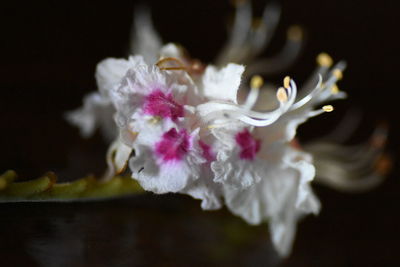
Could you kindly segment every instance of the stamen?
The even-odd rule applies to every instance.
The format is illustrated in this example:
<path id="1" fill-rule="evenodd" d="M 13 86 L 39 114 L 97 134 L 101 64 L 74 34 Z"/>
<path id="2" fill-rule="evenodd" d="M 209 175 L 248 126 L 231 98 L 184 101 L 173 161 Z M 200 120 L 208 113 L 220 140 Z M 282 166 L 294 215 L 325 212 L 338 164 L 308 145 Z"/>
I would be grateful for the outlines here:
<path id="1" fill-rule="evenodd" d="M 258 75 L 256 75 L 251 78 L 250 85 L 251 88 L 249 93 L 244 104 L 243 105 L 244 108 L 249 109 L 250 109 L 256 104 L 259 93 L 259 89 L 262 87 L 264 82 L 262 77 Z"/>
<path id="2" fill-rule="evenodd" d="M 332 112 L 334 109 L 332 105 L 326 105 L 322 107 L 323 111 L 328 112 Z"/>
<path id="3" fill-rule="evenodd" d="M 326 53 L 320 53 L 317 57 L 316 62 L 317 60 L 317 64 L 324 67 L 328 67 L 328 68 L 332 66 L 333 62 L 332 58 Z"/>
<path id="4" fill-rule="evenodd" d="M 290 80 L 291 80 L 289 76 L 286 76 L 283 81 L 284 86 L 287 90 L 290 86 Z"/>
<path id="5" fill-rule="evenodd" d="M 264 82 L 263 78 L 259 75 L 254 75 L 251 79 L 250 84 L 251 88 L 255 88 L 258 89 L 262 87 L 264 83 Z"/>
<path id="6" fill-rule="evenodd" d="M 296 41 L 301 41 L 303 38 L 303 31 L 301 27 L 297 25 L 294 25 L 290 27 L 287 32 L 287 37 L 289 40 Z"/>
<path id="7" fill-rule="evenodd" d="M 156 124 L 160 122 L 162 119 L 160 116 L 155 116 L 151 118 L 147 121 L 152 124 Z"/>
<path id="8" fill-rule="evenodd" d="M 176 58 L 171 57 L 167 57 L 159 60 L 155 65 L 159 67 L 160 70 L 186 70 L 186 68 L 183 62 Z M 167 63 L 171 63 L 172 62 L 176 63 L 179 65 L 176 67 L 172 67 L 162 66 Z"/>
<path id="9" fill-rule="evenodd" d="M 335 84 L 334 84 L 331 89 L 331 93 L 335 95 L 336 94 L 338 94 L 340 90 L 339 89 L 337 85 Z"/>
<path id="10" fill-rule="evenodd" d="M 341 80 L 343 78 L 343 74 L 341 70 L 339 69 L 334 69 L 332 73 L 336 78 L 337 80 Z"/>
<path id="11" fill-rule="evenodd" d="M 285 89 L 286 88 L 280 87 L 277 92 L 277 99 L 281 102 L 286 102 L 288 100 L 288 96 Z"/>

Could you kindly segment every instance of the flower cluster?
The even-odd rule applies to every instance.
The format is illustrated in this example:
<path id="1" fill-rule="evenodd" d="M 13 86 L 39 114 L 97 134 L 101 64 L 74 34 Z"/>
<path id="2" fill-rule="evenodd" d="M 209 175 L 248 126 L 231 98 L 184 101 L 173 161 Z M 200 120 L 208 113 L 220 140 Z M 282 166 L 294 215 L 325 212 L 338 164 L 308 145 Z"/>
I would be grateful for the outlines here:
<path id="1" fill-rule="evenodd" d="M 279 9 L 274 4 L 266 7 L 262 21 L 256 27 L 251 25 L 251 8 L 247 1 L 237 7 L 235 19 L 229 40 L 216 61 L 216 65 L 206 65 L 188 56 L 181 47 L 174 44 L 163 45 L 154 30 L 148 12 L 142 10 L 136 13 L 132 56 L 127 59 L 106 59 L 98 64 L 96 74 L 99 91 L 85 97 L 83 107 L 68 114 L 68 120 L 79 126 L 84 136 L 91 135 L 97 126 L 101 127 L 112 142 L 107 157 L 109 168 L 108 177 L 123 172 L 128 165 L 133 179 L 137 180 L 145 190 L 160 194 L 172 192 L 187 194 L 201 201 L 201 207 L 206 210 L 219 209 L 225 204 L 230 211 L 253 225 L 268 221 L 273 242 L 280 255 L 288 255 L 293 242 L 297 221 L 306 214 L 319 212 L 320 204 L 310 185 L 317 173 L 313 155 L 302 148 L 295 137 L 297 127 L 311 117 L 334 110 L 331 105 L 322 106 L 326 102 L 345 97 L 345 93 L 339 90 L 336 84 L 341 78 L 345 65 L 343 61 L 333 65 L 332 59 L 324 52 L 317 57 L 318 67 L 298 93 L 296 83 L 289 77 L 284 78 L 281 86 L 265 85 L 262 77 L 254 74 L 265 74 L 285 67 L 297 54 L 301 45 L 301 30 L 297 27 L 290 28 L 283 54 L 272 60 L 255 59 L 269 41 L 273 28 L 264 25 L 275 25 L 279 16 Z M 315 145 L 312 151 L 317 151 L 322 145 Z"/>

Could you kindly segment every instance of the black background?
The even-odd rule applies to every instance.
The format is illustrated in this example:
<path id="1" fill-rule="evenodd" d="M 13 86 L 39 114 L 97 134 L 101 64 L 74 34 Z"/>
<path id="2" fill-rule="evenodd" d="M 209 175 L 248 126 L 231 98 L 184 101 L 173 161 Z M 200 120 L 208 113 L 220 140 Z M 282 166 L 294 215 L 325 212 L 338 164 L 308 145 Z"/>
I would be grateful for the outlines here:
<path id="1" fill-rule="evenodd" d="M 16 1 L 2 7 L 1 25 L 0 92 L 0 111 L 1 132 L 0 171 L 14 169 L 23 177 L 35 177 L 49 170 L 57 171 L 61 179 L 81 176 L 91 172 L 99 174 L 105 169 L 101 159 L 106 149 L 98 135 L 90 140 L 82 141 L 76 129 L 68 125 L 63 118 L 63 112 L 79 107 L 83 95 L 96 89 L 94 74 L 96 63 L 107 57 L 126 57 L 128 49 L 129 33 L 135 1 Z M 351 108 L 355 107 L 363 111 L 363 121 L 350 142 L 364 142 L 376 124 L 383 120 L 388 121 L 391 128 L 387 150 L 395 159 L 399 148 L 398 101 L 397 97 L 398 85 L 398 18 L 399 4 L 395 1 L 368 1 L 352 0 L 319 1 L 315 0 L 293 1 L 281 1 L 283 13 L 276 36 L 265 55 L 271 55 L 278 51 L 284 41 L 286 28 L 293 24 L 301 24 L 306 31 L 306 44 L 300 57 L 293 66 L 280 76 L 271 79 L 281 78 L 288 74 L 301 83 L 314 68 L 316 55 L 322 51 L 328 52 L 336 60 L 344 59 L 349 63 L 344 78 L 338 86 L 349 93 L 349 99 L 336 105 L 336 111 L 313 120 L 306 126 L 300 128 L 299 135 L 305 140 L 330 131 L 335 123 Z M 400 263 L 398 248 L 400 217 L 400 190 L 397 165 L 395 161 L 393 170 L 384 183 L 371 192 L 353 195 L 341 193 L 316 185 L 316 191 L 323 205 L 322 213 L 317 217 L 309 216 L 300 224 L 293 254 L 284 262 L 282 266 L 393 266 Z M 180 0 L 158 1 L 146 1 L 151 8 L 156 27 L 165 41 L 176 41 L 184 45 L 193 56 L 207 62 L 211 61 L 226 38 L 226 25 L 233 10 L 228 1 L 217 0 L 189 1 Z M 253 1 L 256 14 L 261 14 L 265 1 Z"/>

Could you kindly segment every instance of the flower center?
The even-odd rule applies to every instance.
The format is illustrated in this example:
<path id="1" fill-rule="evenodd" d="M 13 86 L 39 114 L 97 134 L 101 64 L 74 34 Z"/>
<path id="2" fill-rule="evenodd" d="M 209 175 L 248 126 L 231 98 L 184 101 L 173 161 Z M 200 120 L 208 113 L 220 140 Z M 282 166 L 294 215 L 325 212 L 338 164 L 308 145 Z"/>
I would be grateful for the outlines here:
<path id="1" fill-rule="evenodd" d="M 180 160 L 187 154 L 190 147 L 190 137 L 186 129 L 182 129 L 178 131 L 174 128 L 170 129 L 170 130 L 163 134 L 161 141 L 156 144 L 155 151 L 156 155 L 160 157 L 164 161 L 173 161 Z"/>
<path id="2" fill-rule="evenodd" d="M 261 141 L 254 138 L 248 130 L 249 129 L 245 129 L 241 132 L 237 133 L 235 137 L 236 143 L 240 146 L 241 150 L 239 155 L 241 159 L 248 160 L 253 160 L 255 157 L 257 152 L 260 150 L 261 146 Z"/>
<path id="3" fill-rule="evenodd" d="M 159 89 L 158 89 L 146 96 L 144 106 L 144 110 L 145 114 L 153 115 L 154 116 L 158 116 L 162 118 L 171 118 L 174 122 L 180 117 L 184 117 L 184 109 L 182 104 L 176 103 L 171 92 L 166 94 Z"/>

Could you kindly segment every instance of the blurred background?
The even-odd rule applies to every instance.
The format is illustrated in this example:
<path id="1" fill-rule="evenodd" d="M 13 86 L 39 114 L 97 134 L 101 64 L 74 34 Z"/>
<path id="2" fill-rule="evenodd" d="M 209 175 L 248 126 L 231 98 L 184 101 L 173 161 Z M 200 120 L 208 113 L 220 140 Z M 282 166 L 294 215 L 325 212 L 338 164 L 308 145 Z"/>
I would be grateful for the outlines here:
<path id="1" fill-rule="evenodd" d="M 400 263 L 398 248 L 400 217 L 400 189 L 397 164 L 394 160 L 393 169 L 384 183 L 372 191 L 361 194 L 344 194 L 316 184 L 315 190 L 323 205 L 321 215 L 307 217 L 299 225 L 293 252 L 287 260 L 279 261 L 270 246 L 265 229 L 243 225 L 239 219 L 234 218 L 232 223 L 255 237 L 247 246 L 226 252 L 224 260 L 211 257 L 208 252 L 197 253 L 197 242 L 220 244 L 224 238 L 218 241 L 206 238 L 231 216 L 226 211 L 201 212 L 196 201 L 180 196 L 151 196 L 107 202 L 67 204 L 0 204 L 0 209 L 5 212 L 0 218 L 0 266 L 141 266 L 145 265 L 174 266 L 234 265 L 253 266 L 275 265 L 288 266 L 393 266 Z M 70 126 L 63 118 L 65 111 L 78 108 L 85 94 L 96 89 L 94 74 L 96 63 L 107 57 L 124 57 L 128 54 L 130 30 L 134 8 L 139 1 L 27 1 L 9 3 L 1 7 L 3 14 L 1 19 L 0 102 L 1 107 L 0 172 L 13 168 L 23 178 L 34 178 L 52 169 L 64 180 L 72 179 L 92 173 L 100 175 L 105 167 L 104 158 L 106 147 L 99 134 L 88 140 L 82 140 L 76 128 Z M 311 0 L 297 1 L 281 0 L 282 12 L 281 20 L 271 45 L 265 52 L 265 56 L 276 54 L 284 43 L 287 28 L 296 23 L 304 28 L 306 40 L 301 56 L 287 71 L 271 78 L 279 80 L 288 74 L 299 83 L 305 80 L 315 67 L 315 56 L 321 52 L 328 52 L 335 61 L 345 59 L 349 65 L 339 86 L 349 94 L 348 100 L 335 103 L 336 111 L 311 120 L 299 129 L 300 139 L 305 141 L 332 131 L 348 110 L 355 108 L 362 111 L 363 120 L 350 140 L 349 144 L 365 142 L 378 123 L 385 121 L 389 123 L 390 129 L 388 152 L 395 159 L 400 150 L 397 95 L 398 43 L 398 18 L 399 2 L 392 0 L 378 1 L 323 1 Z M 144 2 L 151 8 L 155 26 L 165 42 L 179 42 L 189 51 L 192 57 L 211 62 L 227 38 L 227 27 L 232 18 L 233 8 L 228 0 L 213 0 L 191 1 L 178 0 L 160 1 L 152 0 Z M 120 222 L 126 225 L 139 225 L 146 235 L 137 237 L 140 245 L 131 243 L 103 242 L 116 236 L 122 239 L 116 226 Z M 261 15 L 267 0 L 253 0 L 255 14 Z M 157 244 L 158 235 L 168 236 L 165 247 Z M 195 232 L 202 237 L 179 233 L 179 227 Z M 66 239 L 79 233 L 83 237 L 70 243 Z M 107 253 L 124 247 L 124 254 Z M 266 237 L 260 242 L 258 233 L 264 233 Z M 117 223 L 107 223 L 114 217 L 118 218 Z M 120 258 L 121 262 L 113 261 L 108 257 Z M 159 226 L 164 232 L 154 231 Z M 99 238 L 103 243 L 97 246 Z"/>

